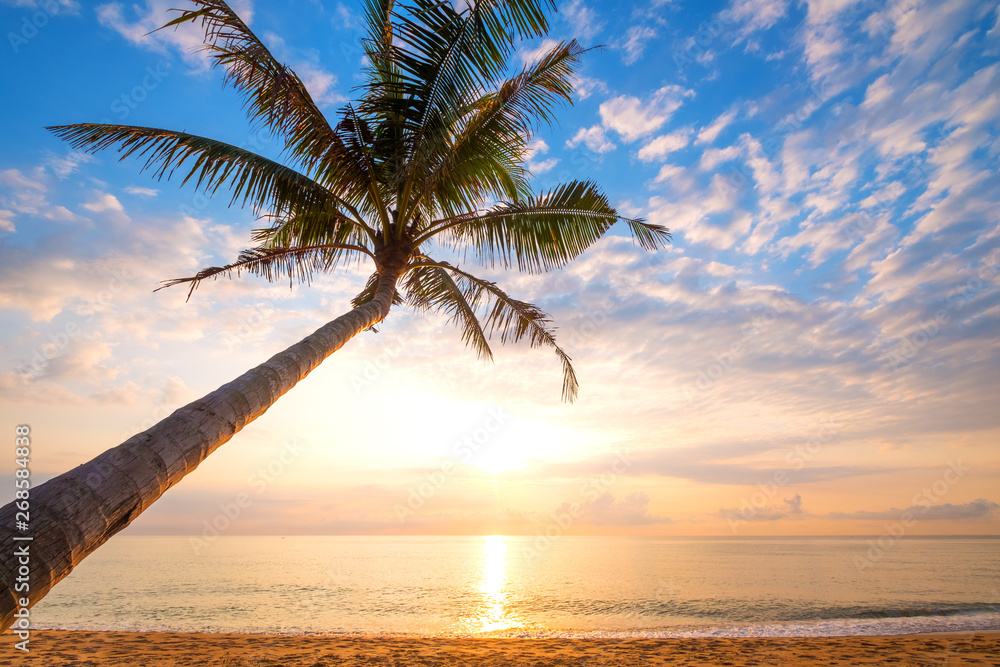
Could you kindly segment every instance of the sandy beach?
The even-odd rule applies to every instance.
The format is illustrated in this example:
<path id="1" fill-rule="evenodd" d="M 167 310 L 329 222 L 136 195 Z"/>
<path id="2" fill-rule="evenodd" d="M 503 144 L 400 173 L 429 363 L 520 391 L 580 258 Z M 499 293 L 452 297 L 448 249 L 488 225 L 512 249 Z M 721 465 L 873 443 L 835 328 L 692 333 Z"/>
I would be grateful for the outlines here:
<path id="1" fill-rule="evenodd" d="M 93 667 L 140 665 L 144 667 L 206 665 L 225 667 L 309 667 L 379 665 L 463 665 L 499 667 L 509 665 L 555 666 L 586 665 L 1000 665 L 1000 632 L 866 637 L 771 639 L 639 639 L 617 640 L 579 639 L 484 639 L 282 636 L 217 634 L 34 631 L 28 655 L 14 649 L 15 636 L 4 634 L 0 665 L 80 666 Z"/>

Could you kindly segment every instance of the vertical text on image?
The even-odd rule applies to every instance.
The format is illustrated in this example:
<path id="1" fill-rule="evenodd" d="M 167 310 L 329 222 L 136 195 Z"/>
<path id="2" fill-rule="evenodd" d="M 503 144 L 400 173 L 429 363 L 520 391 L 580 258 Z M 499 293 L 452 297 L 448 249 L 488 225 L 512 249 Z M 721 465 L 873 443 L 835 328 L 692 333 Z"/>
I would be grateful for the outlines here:
<path id="1" fill-rule="evenodd" d="M 21 641 L 15 643 L 15 648 L 24 652 L 29 652 L 28 646 L 30 639 L 30 614 L 29 610 L 30 594 L 30 542 L 33 538 L 29 535 L 30 509 L 29 501 L 31 484 L 29 467 L 30 459 L 30 426 L 20 425 L 15 428 L 15 527 L 22 534 L 14 535 L 14 554 L 11 562 L 15 569 L 14 575 L 15 583 L 14 591 L 20 595 L 16 601 L 15 621 L 12 626 Z"/>

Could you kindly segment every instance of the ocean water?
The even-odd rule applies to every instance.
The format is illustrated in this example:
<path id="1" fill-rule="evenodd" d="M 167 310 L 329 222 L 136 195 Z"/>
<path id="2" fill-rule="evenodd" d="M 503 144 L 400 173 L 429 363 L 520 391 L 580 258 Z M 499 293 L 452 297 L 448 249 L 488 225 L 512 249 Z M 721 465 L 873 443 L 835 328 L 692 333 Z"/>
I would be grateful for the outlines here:
<path id="1" fill-rule="evenodd" d="M 265 537 L 223 536 L 196 552 L 189 538 L 118 536 L 93 554 L 32 610 L 34 627 L 100 630 L 147 630 L 303 634 L 376 633 L 466 636 L 688 637 L 693 636 L 828 636 L 1000 629 L 1000 539 L 898 539 L 885 549 L 871 552 L 868 538 L 757 539 L 564 537 L 545 542 L 531 537 Z"/>

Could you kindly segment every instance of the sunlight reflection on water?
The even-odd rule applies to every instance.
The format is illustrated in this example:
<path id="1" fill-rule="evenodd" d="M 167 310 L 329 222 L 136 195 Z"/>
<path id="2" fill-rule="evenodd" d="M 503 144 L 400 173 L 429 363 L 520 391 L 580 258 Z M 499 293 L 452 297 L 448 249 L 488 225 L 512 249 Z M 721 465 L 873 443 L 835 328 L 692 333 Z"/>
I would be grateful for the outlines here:
<path id="1" fill-rule="evenodd" d="M 516 628 L 524 626 L 513 615 L 507 603 L 507 538 L 503 536 L 485 536 L 483 540 L 482 553 L 481 582 L 478 589 L 482 595 L 484 612 L 481 616 L 473 619 L 469 625 L 469 631 L 477 633 L 485 633 Z"/>
<path id="2" fill-rule="evenodd" d="M 1000 599 L 995 588 L 1000 576 L 1000 542 L 982 539 L 902 539 L 877 565 L 860 572 L 852 559 L 869 547 L 864 538 L 768 539 L 629 538 L 563 537 L 542 551 L 532 536 L 305 536 L 291 537 L 225 536 L 195 555 L 187 537 L 118 536 L 89 558 L 32 610 L 35 627 L 101 630 L 166 630 L 192 632 L 335 633 L 375 632 L 486 636 L 556 633 L 667 633 L 678 637 L 694 631 L 722 636 L 845 634 L 1000 628 Z"/>

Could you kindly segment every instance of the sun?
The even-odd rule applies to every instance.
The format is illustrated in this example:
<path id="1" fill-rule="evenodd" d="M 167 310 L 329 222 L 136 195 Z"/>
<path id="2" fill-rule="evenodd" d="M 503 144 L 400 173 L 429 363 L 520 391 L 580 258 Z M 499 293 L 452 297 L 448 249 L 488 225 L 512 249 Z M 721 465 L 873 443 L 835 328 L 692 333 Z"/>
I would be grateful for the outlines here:
<path id="1" fill-rule="evenodd" d="M 528 461 L 524 454 L 511 448 L 500 447 L 496 447 L 482 453 L 476 462 L 477 465 L 491 472 L 495 475 L 505 472 L 522 469 L 528 466 Z"/>

